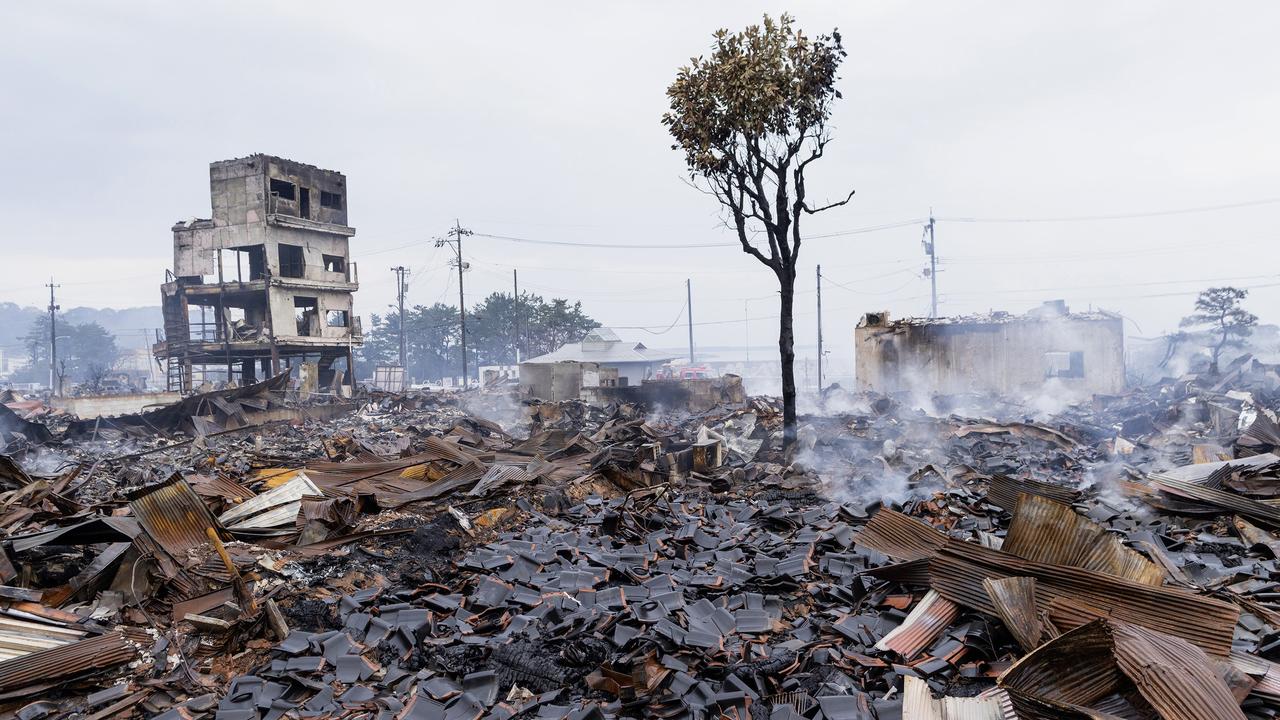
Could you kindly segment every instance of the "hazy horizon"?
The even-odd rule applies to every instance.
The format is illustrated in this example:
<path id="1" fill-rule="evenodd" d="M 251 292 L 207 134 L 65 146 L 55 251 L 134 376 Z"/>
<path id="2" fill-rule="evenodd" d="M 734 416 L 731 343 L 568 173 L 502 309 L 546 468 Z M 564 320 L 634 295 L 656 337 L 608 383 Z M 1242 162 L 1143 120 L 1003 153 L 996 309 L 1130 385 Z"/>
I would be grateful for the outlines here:
<path id="1" fill-rule="evenodd" d="M 1265 251 L 1280 171 L 1273 135 L 1280 99 L 1271 76 L 1280 54 L 1270 38 L 1280 7 L 1257 2 L 1212 7 L 1188 3 L 790 3 L 569 3 L 505 6 L 402 7 L 317 3 L 304 16 L 279 3 L 230 4 L 217 10 L 155 3 L 82 4 L 53 2 L 0 9 L 12 40 L 0 50 L 4 68 L 6 170 L 0 197 L 10 230 L 3 249 L 12 280 L 0 300 L 43 307 L 52 275 L 64 308 L 157 306 L 175 220 L 209 216 L 208 163 L 261 151 L 341 171 L 348 177 L 352 256 L 362 280 L 355 309 L 366 321 L 395 298 L 391 265 L 411 266 L 409 303 L 457 302 L 456 278 L 432 240 L 458 221 L 477 233 L 529 240 L 621 246 L 732 243 L 713 199 L 693 190 L 661 123 L 665 89 L 682 63 L 707 49 L 715 28 L 737 29 L 785 9 L 812 35 L 839 27 L 848 49 L 834 121 L 836 139 L 809 184 L 819 199 L 858 191 L 850 205 L 809 221 L 802 259 L 796 342 L 811 346 L 815 335 L 813 265 L 824 266 L 824 336 L 834 355 L 852 356 L 852 329 L 861 312 L 889 309 L 894 316 L 925 315 L 930 301 L 920 223 L 936 214 L 941 314 L 1021 310 L 1058 297 L 1080 310 L 1101 307 L 1124 314 L 1128 334 L 1148 337 L 1172 330 L 1204 286 L 1230 284 L 1253 289 L 1245 305 L 1267 323 L 1280 302 L 1280 281 L 1269 268 L 1250 268 Z M 509 292 L 515 266 L 524 290 L 582 301 L 588 315 L 652 346 L 682 346 L 685 321 L 658 335 L 681 314 L 686 276 L 692 279 L 698 344 L 768 346 L 776 336 L 774 279 L 760 264 L 733 247 L 670 249 L 572 247 L 473 236 L 466 241 L 468 303 L 495 291 Z"/>

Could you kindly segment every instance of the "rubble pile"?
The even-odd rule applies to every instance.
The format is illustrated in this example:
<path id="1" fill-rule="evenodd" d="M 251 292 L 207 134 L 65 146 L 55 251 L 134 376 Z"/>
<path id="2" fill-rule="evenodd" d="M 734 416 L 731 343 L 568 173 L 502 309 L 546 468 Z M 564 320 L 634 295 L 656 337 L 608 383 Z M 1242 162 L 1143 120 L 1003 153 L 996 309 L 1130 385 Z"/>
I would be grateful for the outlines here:
<path id="1" fill-rule="evenodd" d="M 1280 548 L 1280 369 L 1245 358 L 1214 377 L 1188 376 L 1067 408 L 1046 418 L 1004 400 L 938 399 L 929 414 L 891 397 L 825 397 L 846 411 L 805 415 L 795 447 L 783 453 L 779 405 L 764 397 L 714 407 L 658 410 L 632 403 L 516 402 L 498 393 L 375 394 L 340 402 L 302 401 L 279 378 L 123 418 L 43 424 L 38 407 L 15 398 L 0 420 L 0 714 L 22 718 L 443 718 L 449 720 L 622 717 L 937 720 L 945 718 L 1269 718 L 1280 712 L 1280 615 L 1276 561 Z"/>

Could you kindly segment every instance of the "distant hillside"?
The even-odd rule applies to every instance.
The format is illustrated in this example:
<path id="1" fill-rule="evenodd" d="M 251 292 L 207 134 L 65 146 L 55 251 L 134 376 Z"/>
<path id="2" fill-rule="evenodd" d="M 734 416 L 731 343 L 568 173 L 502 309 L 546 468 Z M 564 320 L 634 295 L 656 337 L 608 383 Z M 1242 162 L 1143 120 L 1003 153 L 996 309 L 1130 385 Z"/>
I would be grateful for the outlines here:
<path id="1" fill-rule="evenodd" d="M 160 306 L 150 306 L 124 309 L 78 307 L 64 310 L 62 315 L 68 322 L 77 323 L 96 322 L 113 334 L 137 336 L 139 330 L 145 329 L 149 332 L 162 326 L 162 315 Z M 0 346 L 17 346 L 36 318 L 47 312 L 45 308 L 18 305 L 11 302 L 0 303 Z"/>

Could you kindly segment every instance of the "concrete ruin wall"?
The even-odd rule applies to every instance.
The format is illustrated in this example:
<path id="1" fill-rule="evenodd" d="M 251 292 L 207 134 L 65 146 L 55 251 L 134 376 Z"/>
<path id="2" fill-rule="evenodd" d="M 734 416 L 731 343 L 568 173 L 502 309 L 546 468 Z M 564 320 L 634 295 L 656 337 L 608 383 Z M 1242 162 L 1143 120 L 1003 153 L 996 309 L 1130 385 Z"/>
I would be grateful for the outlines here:
<path id="1" fill-rule="evenodd" d="M 582 394 L 584 373 L 589 372 L 599 373 L 599 366 L 595 363 L 583 363 L 570 361 L 551 363 L 522 363 L 519 367 L 519 390 L 522 395 L 548 401 L 578 400 Z"/>
<path id="2" fill-rule="evenodd" d="M 1118 318 L 1075 318 L 1067 316 L 1047 318 L 1017 318 L 1001 322 L 980 322 L 894 323 L 887 326 L 859 326 L 855 332 L 855 362 L 858 388 L 880 392 L 920 391 L 947 394 L 982 392 L 1009 394 L 1037 392 L 1051 379 L 1065 391 L 1081 395 L 1118 393 L 1123 389 L 1125 378 L 1122 319 Z M 1047 353 L 1081 353 L 1083 376 L 1046 376 Z"/>

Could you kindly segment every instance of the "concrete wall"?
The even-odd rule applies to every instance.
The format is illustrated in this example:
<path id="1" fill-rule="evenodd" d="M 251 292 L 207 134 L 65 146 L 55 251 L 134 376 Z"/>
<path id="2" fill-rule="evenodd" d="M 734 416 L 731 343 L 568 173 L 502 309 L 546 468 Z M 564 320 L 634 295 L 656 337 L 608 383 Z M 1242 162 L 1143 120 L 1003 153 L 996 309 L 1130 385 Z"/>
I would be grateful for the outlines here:
<path id="1" fill-rule="evenodd" d="M 988 322 L 908 322 L 858 327 L 855 331 L 855 362 L 858 388 L 887 393 L 914 390 L 947 394 L 974 392 L 1013 394 L 1041 391 L 1051 379 L 1056 387 L 1073 394 L 1112 394 L 1123 390 L 1125 377 L 1122 319 L 1115 317 L 1060 316 L 1040 318 L 1020 317 Z M 1081 353 L 1083 377 L 1047 377 L 1051 359 L 1046 353 Z"/>
<path id="2" fill-rule="evenodd" d="M 610 367 L 616 367 L 618 374 L 618 384 L 622 386 L 625 378 L 625 385 L 630 386 L 640 385 L 643 380 L 653 377 L 661 363 L 634 362 L 636 363 L 623 363 L 611 364 Z"/>
<path id="3" fill-rule="evenodd" d="M 352 312 L 352 297 L 350 293 L 312 288 L 285 287 L 271 292 L 271 308 L 273 328 L 277 341 L 286 343 L 301 336 L 297 332 L 295 299 L 300 297 L 315 298 L 318 306 L 317 319 L 311 325 L 311 338 L 329 338 L 344 339 L 351 335 L 354 323 Z M 328 310 L 346 310 L 348 319 L 348 327 L 328 327 L 326 320 Z"/>
<path id="4" fill-rule="evenodd" d="M 51 398 L 50 403 L 55 407 L 60 408 L 82 419 L 89 419 L 99 417 L 111 417 L 142 412 L 145 409 L 154 409 L 154 406 L 172 404 L 182 399 L 182 394 L 174 392 L 160 393 L 92 396 L 79 397 Z"/>
<path id="5" fill-rule="evenodd" d="M 560 401 L 580 398 L 583 386 L 584 372 L 598 374 L 600 369 L 597 364 L 566 361 L 554 363 L 522 363 L 519 367 L 519 391 L 521 395 L 549 401 Z"/>

